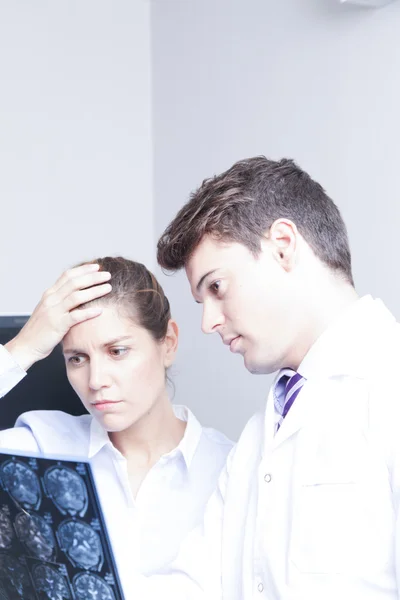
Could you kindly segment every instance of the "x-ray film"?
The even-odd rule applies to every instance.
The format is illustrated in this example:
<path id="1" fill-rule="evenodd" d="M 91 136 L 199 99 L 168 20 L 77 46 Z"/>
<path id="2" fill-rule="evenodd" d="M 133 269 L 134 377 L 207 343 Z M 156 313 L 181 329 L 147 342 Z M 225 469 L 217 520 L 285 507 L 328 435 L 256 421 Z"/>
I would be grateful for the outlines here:
<path id="1" fill-rule="evenodd" d="M 0 600 L 124 600 L 124 599 L 89 462 L 16 455 L 0 453 Z"/>

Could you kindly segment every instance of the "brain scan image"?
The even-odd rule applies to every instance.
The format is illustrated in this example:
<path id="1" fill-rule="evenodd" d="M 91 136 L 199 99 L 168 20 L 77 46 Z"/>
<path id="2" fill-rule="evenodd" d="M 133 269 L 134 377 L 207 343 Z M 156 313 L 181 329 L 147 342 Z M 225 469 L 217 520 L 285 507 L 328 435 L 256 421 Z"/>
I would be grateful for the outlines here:
<path id="1" fill-rule="evenodd" d="M 15 558 L 4 555 L 0 555 L 0 576 L 7 595 L 13 600 L 21 598 L 23 600 L 35 600 L 35 595 L 31 585 L 29 574 L 25 567 Z"/>
<path id="2" fill-rule="evenodd" d="M 43 518 L 34 514 L 30 515 L 26 513 L 19 513 L 15 520 L 15 529 L 19 539 L 27 548 L 31 554 L 42 560 L 49 560 L 54 559 L 56 548 L 55 538 L 51 527 Z"/>
<path id="3" fill-rule="evenodd" d="M 0 473 L 4 487 L 16 502 L 29 509 L 38 509 L 41 501 L 41 492 L 38 478 L 34 471 L 25 464 L 17 460 L 9 460 L 2 464 L 0 468 Z"/>
<path id="4" fill-rule="evenodd" d="M 82 478 L 74 471 L 66 467 L 58 466 L 48 468 L 44 476 L 44 480 L 47 491 L 49 495 L 59 510 L 64 514 L 68 514 L 72 516 L 78 515 L 82 517 L 86 513 L 88 502 L 88 496 L 86 486 Z"/>
<path id="5" fill-rule="evenodd" d="M 75 593 L 76 600 L 116 600 L 112 589 L 103 579 L 96 575 L 89 573 L 83 573 L 78 575 L 74 579 L 73 585 Z"/>
<path id="6" fill-rule="evenodd" d="M 0 600 L 9 600 L 9 598 L 6 593 L 6 592 L 3 587 L 0 581 Z"/>
<path id="7" fill-rule="evenodd" d="M 68 584 L 64 576 L 55 569 L 49 565 L 41 564 L 35 566 L 32 572 L 32 576 L 36 590 L 41 600 L 67 600 L 71 600 L 71 595 Z"/>
<path id="8" fill-rule="evenodd" d="M 74 520 L 67 520 L 59 526 L 57 533 L 60 547 L 67 555 L 73 565 L 85 569 L 92 569 L 90 568 L 100 569 L 103 561 L 103 553 L 100 538 L 96 531 L 86 523 Z"/>
<path id="9" fill-rule="evenodd" d="M 0 452 L 0 600 L 122 600 L 124 596 L 115 563 L 90 462 L 83 459 L 76 460 L 72 458 L 17 454 L 13 455 Z"/>
<path id="10" fill-rule="evenodd" d="M 6 514 L 4 510 L 0 510 L 0 549 L 7 549 L 11 548 L 14 538 L 14 533 L 11 521 L 7 514 Z"/>

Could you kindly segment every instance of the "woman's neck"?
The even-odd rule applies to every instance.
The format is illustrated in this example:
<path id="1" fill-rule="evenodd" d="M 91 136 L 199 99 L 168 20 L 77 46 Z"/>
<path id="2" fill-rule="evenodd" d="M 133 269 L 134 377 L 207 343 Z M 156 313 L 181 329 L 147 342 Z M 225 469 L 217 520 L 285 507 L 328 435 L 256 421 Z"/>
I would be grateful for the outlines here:
<path id="1" fill-rule="evenodd" d="M 158 461 L 161 456 L 171 451 L 179 444 L 183 437 L 186 427 L 186 423 L 176 417 L 174 413 L 172 405 L 166 394 L 137 422 L 130 428 L 121 432 L 110 432 L 109 436 L 113 444 L 129 462 L 133 462 L 140 468 L 147 466 L 149 468 Z"/>

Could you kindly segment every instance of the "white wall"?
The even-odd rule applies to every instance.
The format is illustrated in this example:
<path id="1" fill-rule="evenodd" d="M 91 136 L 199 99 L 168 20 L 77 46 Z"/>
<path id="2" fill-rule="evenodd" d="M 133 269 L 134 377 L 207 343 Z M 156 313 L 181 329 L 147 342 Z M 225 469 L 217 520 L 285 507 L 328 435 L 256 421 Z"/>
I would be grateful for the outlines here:
<path id="1" fill-rule="evenodd" d="M 398 276 L 400 211 L 399 145 L 400 123 L 400 1 L 380 10 L 346 7 L 333 0 L 154 0 L 152 9 L 154 104 L 155 188 L 155 218 L 157 235 L 161 232 L 202 179 L 226 168 L 239 158 L 260 154 L 274 158 L 292 156 L 325 187 L 341 209 L 348 226 L 352 249 L 356 286 L 361 294 L 370 292 L 383 298 L 391 310 L 400 318 L 400 288 Z M 194 305 L 184 278 L 182 274 L 172 278 L 162 278 L 181 327 L 181 349 L 175 372 L 176 400 L 188 403 L 204 422 L 218 426 L 235 438 L 253 411 L 262 404 L 269 385 L 269 377 L 253 377 L 244 371 L 241 357 L 230 355 L 217 337 L 208 338 L 200 333 L 200 307 Z"/>
<path id="2" fill-rule="evenodd" d="M 51 284 L 64 268 L 79 261 L 100 255 L 121 253 L 151 264 L 154 259 L 152 184 L 150 22 L 150 6 L 148 0 L 46 0 L 0 0 L 0 312 L 21 312 L 31 310 L 45 287 Z"/>

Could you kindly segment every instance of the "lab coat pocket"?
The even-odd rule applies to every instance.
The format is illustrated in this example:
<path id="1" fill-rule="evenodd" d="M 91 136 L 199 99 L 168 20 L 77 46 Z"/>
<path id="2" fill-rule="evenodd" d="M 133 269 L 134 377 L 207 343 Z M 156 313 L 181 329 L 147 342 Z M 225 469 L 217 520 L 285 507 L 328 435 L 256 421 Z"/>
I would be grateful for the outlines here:
<path id="1" fill-rule="evenodd" d="M 390 505 L 374 497 L 373 489 L 349 478 L 332 478 L 329 482 L 325 477 L 323 481 L 301 485 L 298 491 L 292 526 L 292 538 L 290 546 L 290 559 L 301 573 L 360 575 L 382 568 L 388 559 L 387 552 L 390 543 L 392 519 Z"/>
<path id="2" fill-rule="evenodd" d="M 313 484 L 302 485 L 298 493 L 297 506 L 294 517 L 291 550 L 291 558 L 299 570 L 306 573 L 340 573 L 347 569 L 353 562 L 357 544 L 355 537 L 354 524 L 350 521 L 356 510 L 360 500 L 358 496 L 356 484 L 352 481 L 324 481 Z"/>

